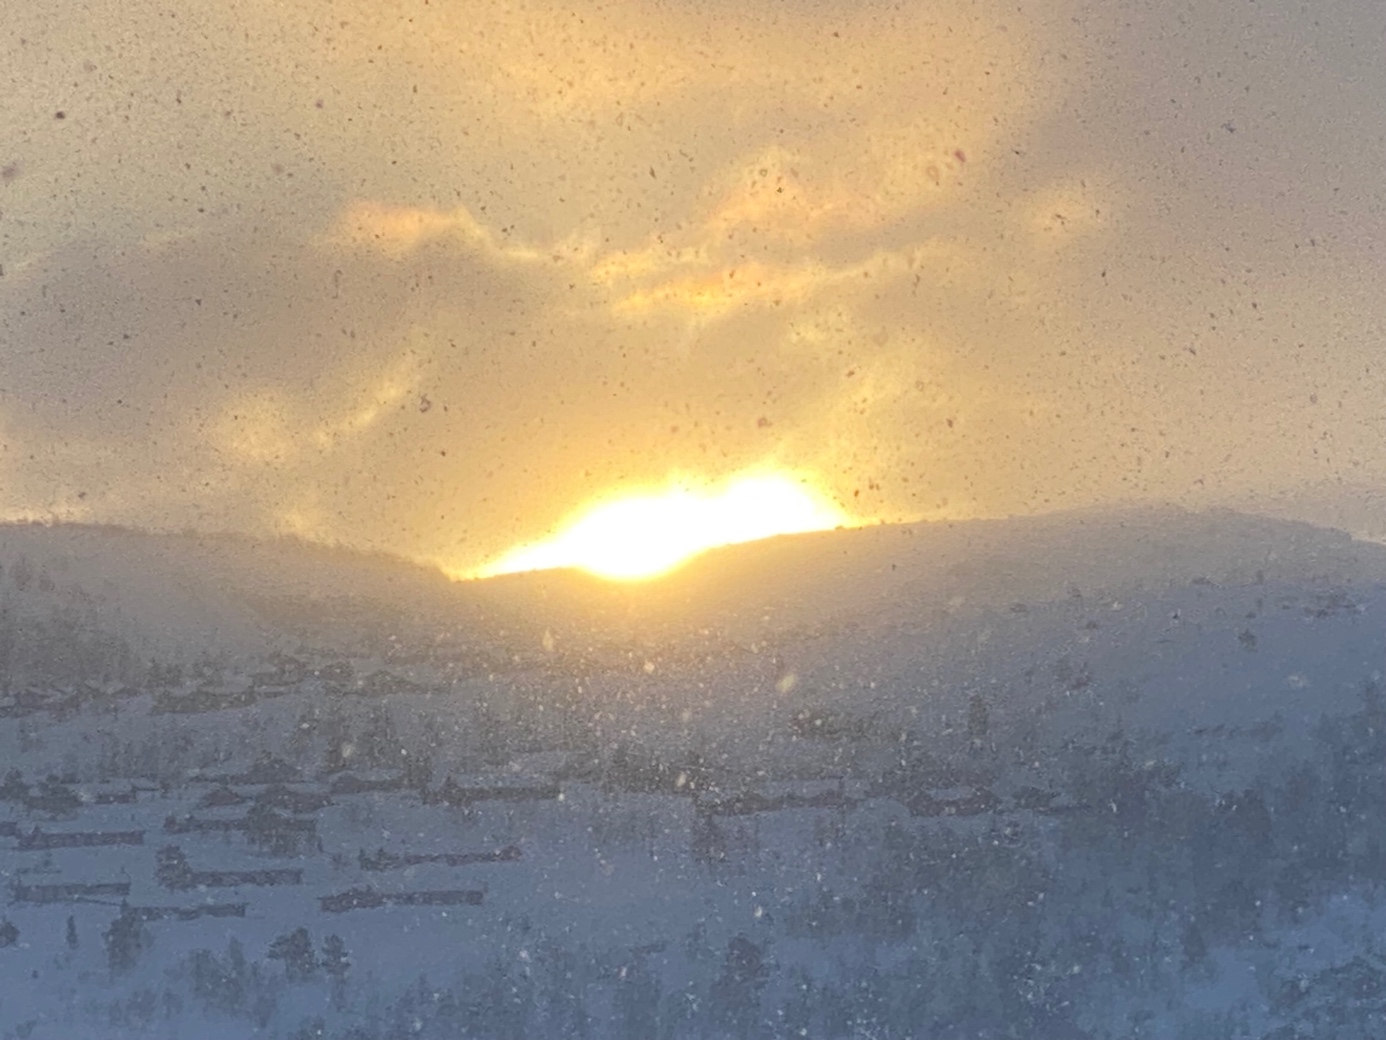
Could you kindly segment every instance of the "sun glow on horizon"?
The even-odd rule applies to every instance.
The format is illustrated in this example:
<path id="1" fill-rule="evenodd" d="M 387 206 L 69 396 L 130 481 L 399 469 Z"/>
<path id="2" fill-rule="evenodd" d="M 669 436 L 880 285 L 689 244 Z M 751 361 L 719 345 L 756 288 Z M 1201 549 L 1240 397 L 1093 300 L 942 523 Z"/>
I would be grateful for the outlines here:
<path id="1" fill-rule="evenodd" d="M 465 576 L 477 578 L 534 570 L 577 568 L 608 580 L 635 581 L 660 577 L 708 549 L 772 537 L 855 525 L 853 518 L 796 477 L 780 474 L 758 474 L 740 476 L 720 485 L 700 486 L 682 479 L 662 491 L 633 494 L 589 506 L 564 523 L 552 538 L 518 547 Z"/>

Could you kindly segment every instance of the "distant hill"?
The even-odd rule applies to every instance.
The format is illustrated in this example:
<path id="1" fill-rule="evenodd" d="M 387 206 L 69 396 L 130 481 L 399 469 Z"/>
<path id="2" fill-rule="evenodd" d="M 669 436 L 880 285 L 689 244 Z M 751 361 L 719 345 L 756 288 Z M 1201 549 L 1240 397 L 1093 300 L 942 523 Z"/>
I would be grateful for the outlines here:
<path id="1" fill-rule="evenodd" d="M 137 679 L 149 661 L 185 662 L 204 657 L 251 661 L 308 641 L 334 646 L 409 637 L 412 618 L 446 616 L 460 608 L 452 583 L 436 571 L 393 558 L 318 546 L 290 540 L 258 541 L 241 537 L 146 533 L 111 527 L 24 524 L 0 526 L 0 662 L 8 666 L 12 678 L 28 676 L 106 681 Z"/>
<path id="2" fill-rule="evenodd" d="M 1230 504 L 1234 508 L 1250 513 L 1276 518 L 1295 519 L 1319 526 L 1340 529 L 1349 533 L 1355 538 L 1378 543 L 1386 543 L 1386 490 L 1369 485 L 1338 481 L 1322 481 L 1274 493 L 1247 497 Z"/>
<path id="3" fill-rule="evenodd" d="M 510 660 L 544 655 L 545 647 L 679 646 L 715 637 L 748 644 L 848 620 L 885 622 L 1059 600 L 1086 594 L 1160 589 L 1197 580 L 1231 583 L 1386 580 L 1386 549 L 1328 529 L 1224 511 L 1133 510 L 956 523 L 893 525 L 783 537 L 712 551 L 659 582 L 625 585 L 607 583 L 578 572 L 529 573 L 471 582 L 452 582 L 432 568 L 392 557 L 285 540 L 260 541 L 234 536 L 152 534 L 107 527 L 26 524 L 0 526 L 0 659 L 13 677 L 47 672 L 54 678 L 133 681 L 148 661 L 185 662 L 208 656 L 247 661 L 312 647 L 324 652 L 405 656 L 439 650 Z"/>
<path id="4" fill-rule="evenodd" d="M 1226 585 L 1259 581 L 1362 581 L 1386 577 L 1386 547 L 1355 541 L 1343 531 L 1224 510 L 1195 513 L 1171 508 L 1076 512 L 1013 519 L 879 526 L 782 537 L 710 551 L 660 583 L 615 586 L 572 572 L 519 574 L 475 584 L 477 600 L 522 612 L 633 620 L 644 626 L 668 626 L 670 631 L 721 624 L 746 632 L 778 629 L 889 609 L 911 612 L 923 607 L 982 608 L 1067 598 L 1074 593 L 1162 588 L 1201 579 Z"/>

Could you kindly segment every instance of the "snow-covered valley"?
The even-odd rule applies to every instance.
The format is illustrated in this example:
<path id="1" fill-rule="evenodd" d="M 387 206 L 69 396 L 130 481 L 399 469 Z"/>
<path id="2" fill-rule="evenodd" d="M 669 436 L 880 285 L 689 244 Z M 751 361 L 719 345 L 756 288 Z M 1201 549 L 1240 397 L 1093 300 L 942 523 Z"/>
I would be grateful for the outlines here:
<path id="1" fill-rule="evenodd" d="M 0 1037 L 439 1037 L 1202 1038 L 1379 1037 L 1386 1028 L 1383 885 L 1386 880 L 1386 551 L 1325 530 L 1231 514 L 1147 513 L 832 533 L 723 550 L 660 586 L 615 588 L 556 573 L 457 585 L 406 563 L 297 546 L 35 526 L 0 530 L 0 764 L 0 872 L 8 889 L 0 930 Z"/>

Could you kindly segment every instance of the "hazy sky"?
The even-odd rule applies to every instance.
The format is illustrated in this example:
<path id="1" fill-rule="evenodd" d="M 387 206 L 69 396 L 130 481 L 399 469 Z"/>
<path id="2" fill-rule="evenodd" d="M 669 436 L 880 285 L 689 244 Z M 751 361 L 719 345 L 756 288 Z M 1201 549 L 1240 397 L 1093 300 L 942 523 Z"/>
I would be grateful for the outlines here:
<path id="1" fill-rule="evenodd" d="M 757 464 L 804 469 L 859 516 L 892 518 L 992 515 L 1143 497 L 1200 503 L 1322 479 L 1386 485 L 1386 6 L 1373 1 L 1046 3 L 697 0 L 560 5 L 538 2 L 223 2 L 8 0 L 0 39 L 0 515 L 305 534 L 465 565 L 542 531 L 588 498 L 683 472 L 715 478 Z"/>

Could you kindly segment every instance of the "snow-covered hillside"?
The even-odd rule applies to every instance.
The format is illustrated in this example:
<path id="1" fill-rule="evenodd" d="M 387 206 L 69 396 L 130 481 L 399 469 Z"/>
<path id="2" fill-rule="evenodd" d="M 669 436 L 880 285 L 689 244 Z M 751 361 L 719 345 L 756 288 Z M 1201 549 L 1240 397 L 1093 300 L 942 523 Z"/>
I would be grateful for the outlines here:
<path id="1" fill-rule="evenodd" d="M 611 586 L 562 572 L 457 584 L 407 563 L 297 545 L 38 526 L 0 529 L 0 864 L 10 901 L 0 921 L 0 1037 L 872 1037 L 1256 1037 L 1377 1037 L 1386 1032 L 1381 890 L 1386 878 L 1386 550 L 1331 531 L 1229 513 L 1129 512 L 981 523 L 871 528 L 723 549 L 653 586 Z"/>

